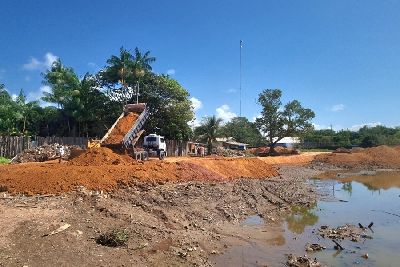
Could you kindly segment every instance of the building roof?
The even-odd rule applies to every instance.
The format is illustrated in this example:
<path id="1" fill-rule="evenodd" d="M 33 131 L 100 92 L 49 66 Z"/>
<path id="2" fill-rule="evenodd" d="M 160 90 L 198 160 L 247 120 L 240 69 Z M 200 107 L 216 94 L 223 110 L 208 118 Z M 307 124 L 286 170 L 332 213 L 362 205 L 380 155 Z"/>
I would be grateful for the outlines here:
<path id="1" fill-rule="evenodd" d="M 231 145 L 245 146 L 250 144 L 235 142 L 237 141 L 225 141 L 224 143 Z"/>
<path id="2" fill-rule="evenodd" d="M 300 138 L 296 137 L 284 137 L 284 138 L 278 141 L 278 143 L 280 143 L 295 144 L 300 143 Z M 273 141 L 274 141 L 278 138 L 274 138 Z"/>

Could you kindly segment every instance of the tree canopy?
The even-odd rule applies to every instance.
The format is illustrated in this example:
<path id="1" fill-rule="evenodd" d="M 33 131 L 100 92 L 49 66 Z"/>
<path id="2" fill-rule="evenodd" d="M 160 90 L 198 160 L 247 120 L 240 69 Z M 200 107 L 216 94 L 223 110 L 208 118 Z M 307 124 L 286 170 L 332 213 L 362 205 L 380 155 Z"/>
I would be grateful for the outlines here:
<path id="1" fill-rule="evenodd" d="M 255 123 L 251 122 L 245 117 L 235 117 L 224 125 L 221 130 L 221 134 L 227 137 L 233 137 L 233 139 L 239 142 L 245 143 L 251 146 L 259 146 L 265 144 L 265 140 L 258 129 Z"/>
<path id="2" fill-rule="evenodd" d="M 265 134 L 272 153 L 274 152 L 273 146 L 285 137 L 303 137 L 314 128 L 311 123 L 311 121 L 315 116 L 314 112 L 310 109 L 302 107 L 299 101 L 295 100 L 289 102 L 283 106 L 281 101 L 282 91 L 278 89 L 265 89 L 259 94 L 258 103 L 262 106 L 261 117 L 256 119 L 256 124 L 260 131 Z"/>

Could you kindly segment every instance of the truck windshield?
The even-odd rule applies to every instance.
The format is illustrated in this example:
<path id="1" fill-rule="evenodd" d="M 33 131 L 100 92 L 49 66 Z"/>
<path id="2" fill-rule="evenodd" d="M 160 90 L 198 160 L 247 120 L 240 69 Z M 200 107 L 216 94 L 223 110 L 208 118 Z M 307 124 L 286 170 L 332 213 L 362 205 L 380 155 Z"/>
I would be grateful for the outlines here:
<path id="1" fill-rule="evenodd" d="M 156 137 L 147 137 L 146 140 L 148 142 L 152 142 L 156 141 Z"/>

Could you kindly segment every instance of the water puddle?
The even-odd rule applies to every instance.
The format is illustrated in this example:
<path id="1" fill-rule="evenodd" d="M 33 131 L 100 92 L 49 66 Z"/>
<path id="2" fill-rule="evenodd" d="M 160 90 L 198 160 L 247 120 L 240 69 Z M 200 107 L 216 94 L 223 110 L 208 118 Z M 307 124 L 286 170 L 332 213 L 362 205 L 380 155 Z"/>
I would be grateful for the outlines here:
<path id="1" fill-rule="evenodd" d="M 295 207 L 282 226 L 271 227 L 266 225 L 259 215 L 250 216 L 240 224 L 247 226 L 264 227 L 269 232 L 273 232 L 275 236 L 266 240 L 250 240 L 248 243 L 230 247 L 226 252 L 212 259 L 216 266 L 283 266 L 286 262 L 286 254 L 308 255 L 329 266 L 399 266 L 400 258 L 400 172 L 379 172 L 357 175 L 331 176 L 336 180 L 309 180 L 327 197 L 317 203 L 315 207 L 309 208 Z M 359 222 L 363 227 L 372 224 L 371 228 L 364 228 L 364 234 L 356 243 L 349 239 L 340 240 L 340 244 L 345 248 L 341 251 L 335 250 L 335 245 L 331 239 L 322 237 L 318 234 L 321 227 L 327 226 L 334 228 L 347 224 L 358 226 Z M 317 252 L 305 252 L 306 245 L 316 243 L 327 248 Z M 364 257 L 368 253 L 368 258 Z"/>
<path id="2" fill-rule="evenodd" d="M 251 226 L 258 225 L 263 225 L 264 223 L 263 217 L 262 219 L 259 215 L 253 215 L 248 217 L 240 223 L 242 224 L 240 225 L 247 225 Z"/>

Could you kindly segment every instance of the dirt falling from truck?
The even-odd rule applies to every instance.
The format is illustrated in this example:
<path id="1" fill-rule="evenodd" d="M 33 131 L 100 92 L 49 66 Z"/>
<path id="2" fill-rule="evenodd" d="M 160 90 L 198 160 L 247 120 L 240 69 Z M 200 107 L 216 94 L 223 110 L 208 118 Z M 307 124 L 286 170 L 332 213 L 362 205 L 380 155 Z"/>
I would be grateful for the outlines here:
<path id="1" fill-rule="evenodd" d="M 108 137 L 104 142 L 104 144 L 113 145 L 117 144 L 121 144 L 122 141 L 124 137 L 132 127 L 138 118 L 140 114 L 133 112 L 129 112 L 118 121 L 115 127 L 112 131 Z"/>

